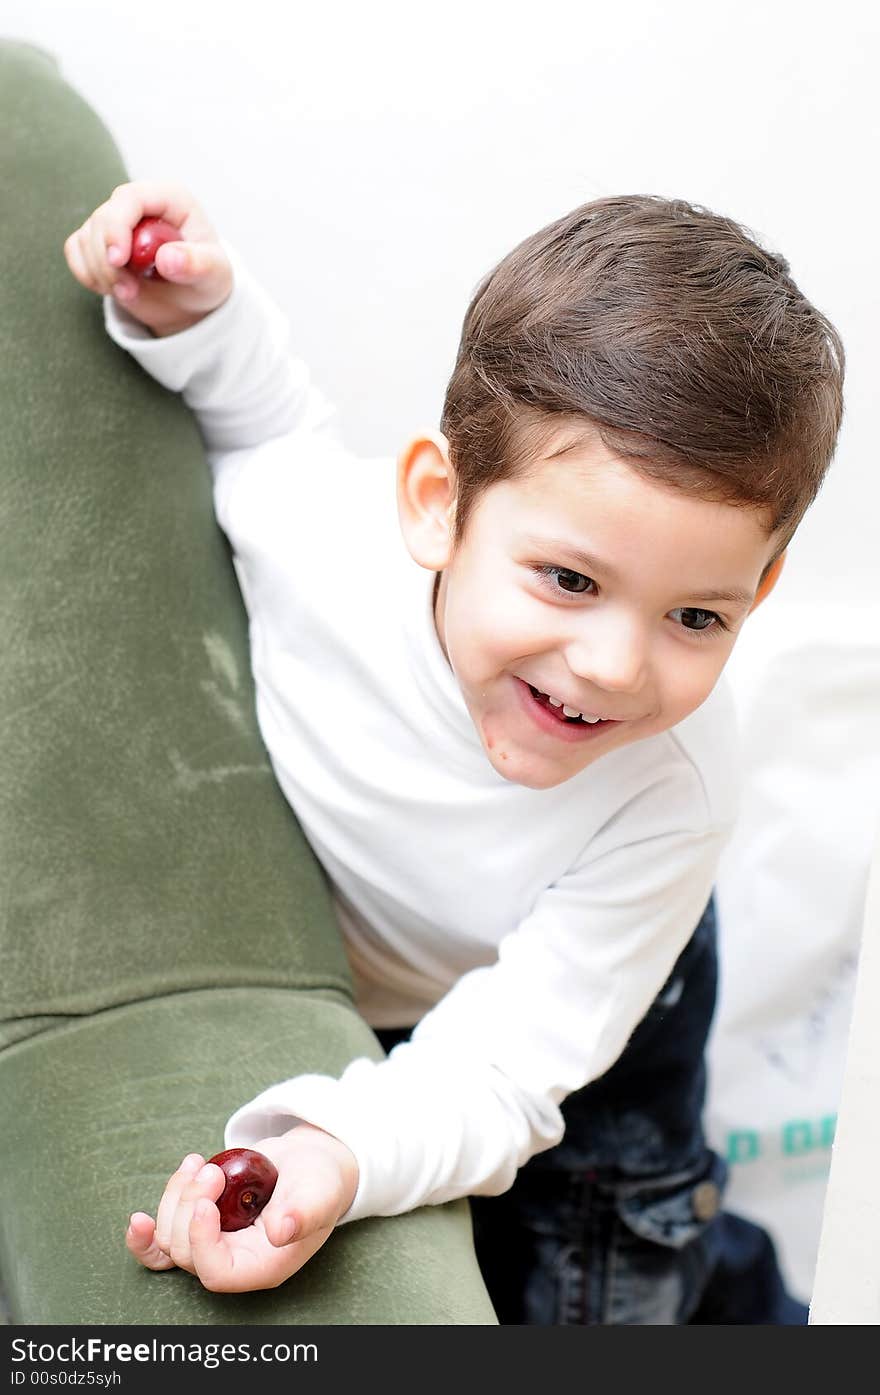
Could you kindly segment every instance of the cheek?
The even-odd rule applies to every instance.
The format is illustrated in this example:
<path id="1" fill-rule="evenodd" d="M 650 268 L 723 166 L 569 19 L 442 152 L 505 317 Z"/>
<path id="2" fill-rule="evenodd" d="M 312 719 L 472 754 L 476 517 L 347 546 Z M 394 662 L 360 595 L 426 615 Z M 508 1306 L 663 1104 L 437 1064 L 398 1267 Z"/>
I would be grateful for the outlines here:
<path id="1" fill-rule="evenodd" d="M 515 605 L 505 605 L 496 598 L 486 602 L 477 595 L 468 600 L 463 599 L 447 617 L 447 633 L 453 665 L 462 677 L 487 680 L 531 652 L 531 640 Z"/>
<path id="2" fill-rule="evenodd" d="M 681 720 L 695 710 L 708 698 L 720 675 L 729 652 L 729 646 L 724 646 L 723 653 L 718 651 L 691 656 L 689 662 L 672 664 L 667 667 L 663 689 L 663 704 L 667 711 L 675 714 L 675 720 Z"/>

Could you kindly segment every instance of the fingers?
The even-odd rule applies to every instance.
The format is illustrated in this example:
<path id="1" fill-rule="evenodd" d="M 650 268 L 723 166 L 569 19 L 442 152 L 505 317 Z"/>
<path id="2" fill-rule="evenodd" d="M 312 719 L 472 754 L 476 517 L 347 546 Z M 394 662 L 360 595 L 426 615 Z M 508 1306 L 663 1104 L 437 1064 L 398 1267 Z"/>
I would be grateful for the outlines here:
<path id="1" fill-rule="evenodd" d="M 196 1203 L 204 1199 L 212 1203 L 218 1200 L 226 1184 L 226 1179 L 222 1169 L 215 1164 L 206 1164 L 194 1176 L 187 1179 L 180 1191 L 171 1223 L 171 1230 L 169 1252 L 175 1263 L 184 1268 L 193 1269 L 194 1263 L 190 1238 L 190 1228 Z M 216 1206 L 212 1204 L 211 1209 L 217 1218 L 217 1229 L 219 1234 L 219 1213 Z"/>
<path id="2" fill-rule="evenodd" d="M 168 1181 L 158 1207 L 156 1222 L 156 1242 L 166 1253 L 171 1254 L 173 1221 L 184 1188 L 197 1174 L 205 1164 L 205 1159 L 199 1154 L 189 1154 L 183 1160 L 180 1166 Z"/>
<path id="3" fill-rule="evenodd" d="M 120 233 L 109 224 L 105 209 L 109 206 L 105 205 L 92 216 L 84 226 L 83 248 L 85 260 L 89 266 L 102 294 L 109 294 L 116 277 L 116 271 L 108 259 L 108 247 L 113 239 L 119 239 Z M 126 236 L 130 247 L 130 231 Z"/>
<path id="4" fill-rule="evenodd" d="M 159 216 L 180 229 L 184 242 L 174 245 L 180 248 L 201 242 L 216 243 L 216 236 L 202 209 L 182 185 L 168 182 L 134 181 L 117 187 L 112 193 L 64 243 L 64 253 L 72 274 L 91 291 L 103 295 L 112 293 L 116 285 L 129 290 L 129 300 L 138 289 L 138 279 L 123 271 L 131 255 L 133 229 L 144 216 Z M 204 274 L 198 262 L 193 268 L 193 276 Z"/>
<path id="5" fill-rule="evenodd" d="M 73 233 L 66 241 L 64 245 L 65 258 L 72 273 L 79 282 L 86 284 L 89 278 L 89 273 L 86 267 L 77 236 Z"/>
<path id="6" fill-rule="evenodd" d="M 126 228 L 109 201 L 100 206 L 64 243 L 64 253 L 71 272 L 88 289 L 100 295 L 110 294 L 119 276 L 119 269 L 127 262 L 131 247 L 131 225 Z"/>
<path id="7" fill-rule="evenodd" d="M 131 252 L 130 231 L 144 216 L 162 217 L 183 232 L 188 240 L 200 240 L 216 237 L 202 208 L 184 186 L 175 182 L 139 180 L 117 186 L 105 204 L 107 225 L 121 237 L 127 233 L 127 241 L 123 246 L 126 261 Z"/>
<path id="8" fill-rule="evenodd" d="M 252 1281 L 243 1274 L 234 1276 L 234 1255 L 231 1248 L 222 1244 L 220 1214 L 217 1206 L 203 1197 L 194 1203 L 188 1231 L 188 1239 L 193 1269 L 204 1287 L 217 1291 L 232 1291 L 247 1289 Z"/>
<path id="9" fill-rule="evenodd" d="M 70 235 L 64 244 L 64 253 L 69 268 L 76 279 L 89 290 L 100 295 L 110 294 L 121 274 L 108 260 L 107 239 L 102 211 L 98 211 L 79 229 Z M 130 248 L 130 231 L 127 242 Z"/>
<path id="10" fill-rule="evenodd" d="M 195 1199 L 205 1195 L 219 1196 L 226 1182 L 222 1172 L 217 1166 L 206 1167 L 204 1158 L 199 1154 L 188 1154 L 169 1180 L 161 1199 L 155 1224 L 147 1212 L 132 1213 L 125 1239 L 127 1248 L 146 1267 L 156 1270 L 165 1270 L 176 1266 L 192 1270 L 193 1266 L 189 1243 L 188 1230 Z M 219 1214 L 215 1206 L 211 1206 L 216 1216 L 219 1231 Z M 204 1170 L 208 1175 L 207 1184 L 201 1176 Z"/>
<path id="11" fill-rule="evenodd" d="M 171 282 L 182 285 L 195 284 L 213 275 L 221 276 L 228 261 L 219 245 L 215 243 L 168 242 L 159 247 L 155 260 L 156 269 L 162 277 Z"/>
<path id="12" fill-rule="evenodd" d="M 136 1259 L 147 1268 L 158 1271 L 165 1270 L 175 1267 L 174 1262 L 158 1245 L 155 1240 L 155 1226 L 151 1217 L 143 1212 L 132 1213 L 125 1239 L 127 1247 Z"/>

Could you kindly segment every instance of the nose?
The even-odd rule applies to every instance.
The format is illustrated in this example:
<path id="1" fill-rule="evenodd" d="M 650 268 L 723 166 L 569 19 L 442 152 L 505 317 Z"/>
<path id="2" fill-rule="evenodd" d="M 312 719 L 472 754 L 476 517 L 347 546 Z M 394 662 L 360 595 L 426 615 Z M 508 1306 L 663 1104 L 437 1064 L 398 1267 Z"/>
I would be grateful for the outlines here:
<path id="1" fill-rule="evenodd" d="M 612 693 L 637 695 L 645 688 L 648 678 L 648 659 L 646 638 L 642 629 L 636 622 L 608 615 L 598 624 L 594 613 L 592 625 L 579 628 L 569 637 L 564 656 L 572 673 L 596 689 Z"/>

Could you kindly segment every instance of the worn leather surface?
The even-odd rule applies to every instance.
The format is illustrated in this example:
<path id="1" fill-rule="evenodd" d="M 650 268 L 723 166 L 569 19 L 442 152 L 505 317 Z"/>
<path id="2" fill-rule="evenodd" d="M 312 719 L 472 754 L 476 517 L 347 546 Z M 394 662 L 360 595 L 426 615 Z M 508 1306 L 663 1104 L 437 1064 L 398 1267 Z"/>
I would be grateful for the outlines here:
<path id="1" fill-rule="evenodd" d="M 255 722 L 245 617 L 228 549 L 213 517 L 208 472 L 195 422 L 180 399 L 154 383 L 105 336 L 99 300 L 72 281 L 62 255 L 63 240 L 127 176 L 118 151 L 98 117 L 61 75 L 52 56 L 25 44 L 0 40 L 0 402 L 0 720 L 3 778 L 0 788 L 0 1168 L 16 1185 L 0 1208 L 0 1273 L 13 1323 L 495 1323 L 473 1254 L 467 1202 L 342 1227 L 300 1274 L 272 1294 L 211 1295 L 188 1274 L 147 1274 L 126 1253 L 122 1237 L 130 1210 L 154 1210 L 164 1181 L 186 1151 L 217 1152 L 226 1115 L 264 1085 L 307 1069 L 338 1073 L 354 1055 L 382 1056 L 378 1042 L 353 1007 L 349 972 L 321 871 L 274 780 Z"/>

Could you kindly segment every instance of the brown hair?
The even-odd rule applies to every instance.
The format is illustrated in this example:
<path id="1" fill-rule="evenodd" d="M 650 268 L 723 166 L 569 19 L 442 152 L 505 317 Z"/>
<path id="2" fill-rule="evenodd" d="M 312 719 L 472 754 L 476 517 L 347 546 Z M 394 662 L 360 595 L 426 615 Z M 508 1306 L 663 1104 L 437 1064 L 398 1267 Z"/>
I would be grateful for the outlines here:
<path id="1" fill-rule="evenodd" d="M 620 196 L 585 204 L 520 243 L 481 282 L 468 309 L 441 419 L 456 474 L 455 544 L 460 543 L 476 500 L 493 483 L 527 473 L 563 427 L 575 428 L 557 456 L 596 431 L 605 445 L 650 479 L 711 499 L 766 511 L 767 533 L 782 532 L 774 557 L 784 549 L 819 490 L 834 451 L 843 411 L 844 347 L 835 327 L 798 291 L 784 258 L 761 247 L 743 226 L 691 203 L 654 196 Z"/>

